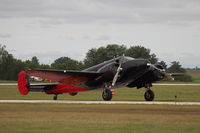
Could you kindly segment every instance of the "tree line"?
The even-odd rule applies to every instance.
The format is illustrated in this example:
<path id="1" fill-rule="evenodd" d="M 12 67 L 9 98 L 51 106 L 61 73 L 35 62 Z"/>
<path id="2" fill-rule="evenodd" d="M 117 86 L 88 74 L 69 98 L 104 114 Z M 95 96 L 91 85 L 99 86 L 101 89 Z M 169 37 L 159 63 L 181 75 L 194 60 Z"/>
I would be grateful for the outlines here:
<path id="1" fill-rule="evenodd" d="M 6 50 L 6 46 L 0 44 L 0 80 L 17 80 L 17 76 L 20 71 L 23 70 L 38 68 L 45 69 L 55 69 L 76 70 L 82 70 L 86 68 L 100 63 L 106 60 L 112 59 L 112 58 L 123 55 L 128 56 L 135 58 L 142 58 L 147 59 L 153 64 L 160 64 L 168 71 L 166 72 L 172 73 L 176 72 L 177 73 L 185 73 L 186 71 L 180 64 L 178 61 L 173 61 L 169 67 L 167 66 L 165 61 L 159 61 L 159 60 L 155 53 L 151 53 L 151 50 L 142 46 L 132 46 L 128 48 L 125 45 L 109 44 L 105 47 L 93 48 L 88 51 L 83 61 L 78 61 L 74 59 L 72 59 L 68 57 L 61 57 L 57 59 L 51 64 L 50 65 L 46 64 L 41 64 L 36 56 L 32 57 L 31 60 L 22 61 L 22 60 L 14 58 L 13 55 Z M 186 81 L 190 81 L 193 79 L 189 76 L 185 74 L 182 78 L 178 78 L 177 80 Z"/>

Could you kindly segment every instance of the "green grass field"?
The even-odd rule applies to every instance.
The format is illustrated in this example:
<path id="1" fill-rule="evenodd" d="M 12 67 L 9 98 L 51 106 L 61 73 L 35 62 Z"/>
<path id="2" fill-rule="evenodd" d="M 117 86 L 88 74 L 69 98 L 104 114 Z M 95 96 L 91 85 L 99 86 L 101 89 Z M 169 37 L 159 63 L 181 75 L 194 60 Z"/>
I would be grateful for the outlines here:
<path id="1" fill-rule="evenodd" d="M 151 89 L 155 92 L 155 100 L 158 101 L 174 101 L 175 94 L 177 96 L 177 100 L 180 101 L 199 101 L 200 103 L 200 86 L 155 86 Z M 19 94 L 17 87 L 18 86 L 0 86 L 0 99 L 52 99 L 53 95 L 48 95 L 44 93 L 38 92 L 31 92 L 27 95 L 23 96 Z M 118 88 L 120 89 L 116 89 L 116 95 L 114 95 L 112 100 L 144 100 L 144 96 L 145 89 L 143 88 L 139 89 L 133 88 Z M 65 100 L 102 100 L 102 90 L 98 90 L 96 91 L 83 92 L 77 93 L 79 94 L 75 96 L 71 96 L 67 94 L 63 94 L 58 96 L 58 99 Z"/>
<path id="2" fill-rule="evenodd" d="M 0 104 L 0 132 L 3 133 L 28 133 L 37 132 L 42 133 L 44 132 L 53 133 L 61 132 L 74 133 L 138 133 L 200 133 L 200 106 L 181 106 L 147 105 L 90 105 L 56 104 Z"/>
<path id="3" fill-rule="evenodd" d="M 186 73 L 191 76 L 192 76 L 192 78 L 196 79 L 200 79 L 200 70 L 187 70 Z"/>
<path id="4" fill-rule="evenodd" d="M 153 133 L 200 133 L 200 106 L 180 106 L 172 105 L 174 106 L 164 105 L 100 105 L 70 104 L 12 104 L 0 103 L 0 133 L 14 133 L 30 133 L 34 132 L 41 133 L 45 132 L 52 133 L 58 132 L 81 133 L 132 133 L 146 133 L 144 132 Z M 178 101 L 200 101 L 200 86 L 154 86 L 153 89 L 156 95 L 155 101 L 173 101 L 176 94 L 178 97 Z M 52 99 L 52 95 L 47 95 L 43 93 L 30 93 L 25 96 L 20 95 L 17 89 L 17 86 L 0 86 L 0 99 Z M 113 98 L 113 100 L 143 100 L 143 94 L 145 89 L 126 88 L 116 89 L 116 94 Z M 91 92 L 82 92 L 75 96 L 70 96 L 67 94 L 59 95 L 59 99 L 66 100 L 102 100 L 101 95 L 102 91 L 93 91 Z"/>
<path id="5" fill-rule="evenodd" d="M 4 80 L 0 80 L 0 83 L 17 83 L 17 81 L 12 81 Z"/>
<path id="6" fill-rule="evenodd" d="M 193 78 L 193 83 L 200 83 L 200 70 L 188 70 L 185 72 Z"/>

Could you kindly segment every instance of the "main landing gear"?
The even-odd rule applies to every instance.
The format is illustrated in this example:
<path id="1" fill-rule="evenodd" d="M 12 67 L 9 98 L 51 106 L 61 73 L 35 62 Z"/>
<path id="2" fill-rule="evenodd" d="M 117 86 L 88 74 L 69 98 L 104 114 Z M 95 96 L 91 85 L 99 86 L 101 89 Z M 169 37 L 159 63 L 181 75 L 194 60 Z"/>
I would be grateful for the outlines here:
<path id="1" fill-rule="evenodd" d="M 146 87 L 147 89 L 145 93 L 144 92 L 144 97 L 146 101 L 153 101 L 155 96 L 154 93 L 154 92 L 149 88 L 153 86 L 151 84 L 147 84 Z"/>
<path id="2" fill-rule="evenodd" d="M 105 101 L 110 101 L 112 98 L 112 92 L 109 88 L 106 88 L 103 90 L 102 97 Z"/>
<path id="3" fill-rule="evenodd" d="M 110 101 L 112 99 L 112 95 L 116 94 L 115 93 L 115 90 L 111 88 L 114 86 L 110 85 L 111 86 L 107 87 L 107 84 L 105 88 L 103 91 L 102 96 L 103 100 L 108 101 Z"/>

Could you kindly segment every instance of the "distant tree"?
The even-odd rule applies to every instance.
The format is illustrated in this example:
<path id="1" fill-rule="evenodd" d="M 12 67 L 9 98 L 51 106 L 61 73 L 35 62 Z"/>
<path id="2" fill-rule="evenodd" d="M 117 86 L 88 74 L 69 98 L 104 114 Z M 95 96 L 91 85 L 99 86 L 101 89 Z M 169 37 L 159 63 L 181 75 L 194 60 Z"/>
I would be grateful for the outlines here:
<path id="1" fill-rule="evenodd" d="M 39 68 L 44 69 L 51 69 L 50 65 L 44 64 L 40 64 Z"/>
<path id="2" fill-rule="evenodd" d="M 97 49 L 95 48 L 93 48 L 88 51 L 84 60 L 84 63 L 87 67 L 95 65 L 103 62 L 104 61 L 111 59 L 118 56 L 122 56 L 126 51 L 126 47 L 124 45 L 110 44 L 105 47 L 101 47 Z"/>
<path id="3" fill-rule="evenodd" d="M 0 79 L 3 80 L 10 80 L 10 78 L 9 73 L 10 75 L 9 69 L 10 71 L 13 65 L 13 62 L 14 60 L 12 55 L 7 52 L 9 51 L 6 51 L 6 46 L 4 45 L 0 45 Z"/>
<path id="4" fill-rule="evenodd" d="M 86 58 L 84 59 L 84 63 L 86 67 L 92 66 L 98 64 L 99 62 L 99 60 L 95 57 L 99 56 L 97 54 L 97 49 L 95 48 L 93 48 L 89 50 L 86 54 Z"/>
<path id="5" fill-rule="evenodd" d="M 128 56 L 135 58 L 141 58 L 148 59 L 151 63 L 155 63 L 159 60 L 158 59 L 154 53 L 152 54 L 150 53 L 150 49 L 148 49 L 142 46 L 133 46 L 127 49 L 124 45 L 110 44 L 105 47 L 101 47 L 97 49 L 95 48 L 90 49 L 87 53 L 86 56 L 85 60 L 84 58 L 84 63 L 88 66 L 92 66 L 102 62 L 113 58 L 118 56 L 122 56 L 124 53 L 127 57 Z"/>
<path id="6" fill-rule="evenodd" d="M 153 54 L 149 53 L 151 52 L 151 50 L 142 46 L 134 46 L 130 47 L 128 50 L 127 48 L 126 55 L 134 58 L 142 58 L 147 59 L 152 63 L 157 63 L 158 59 L 154 53 Z"/>
<path id="7" fill-rule="evenodd" d="M 106 54 L 103 56 L 106 56 L 107 60 L 114 58 L 112 57 L 123 56 L 121 55 L 125 54 L 126 50 L 127 50 L 125 46 L 124 45 L 110 44 L 105 47 Z"/>
<path id="8" fill-rule="evenodd" d="M 150 54 L 150 58 L 148 60 L 152 63 L 157 63 L 158 61 L 158 59 L 154 53 L 152 54 Z"/>
<path id="9" fill-rule="evenodd" d="M 35 56 L 34 56 L 30 59 L 32 60 L 28 60 L 24 61 L 25 67 L 24 69 L 26 70 L 30 69 L 41 68 L 40 64 L 39 63 L 39 59 Z"/>
<path id="10" fill-rule="evenodd" d="M 66 62 L 70 60 L 72 60 L 68 57 L 61 57 L 57 59 L 56 59 L 52 65 L 55 64 L 61 64 Z"/>
<path id="11" fill-rule="evenodd" d="M 13 62 L 14 65 L 10 71 L 10 75 L 11 79 L 9 80 L 17 80 L 17 76 L 20 71 L 25 70 L 25 63 L 22 61 L 18 59 L 14 59 L 14 64 Z"/>
<path id="12" fill-rule="evenodd" d="M 171 65 L 167 70 L 168 73 L 183 73 L 184 75 L 179 77 L 175 77 L 175 80 L 187 82 L 191 82 L 192 81 L 192 77 L 191 76 L 186 74 L 186 70 L 185 69 L 181 67 L 180 63 L 178 61 L 174 61 L 170 63 L 172 64 Z"/>
<path id="13" fill-rule="evenodd" d="M 37 57 L 35 55 L 33 58 L 32 56 L 31 63 L 38 66 L 39 65 L 39 61 Z"/>
<path id="14" fill-rule="evenodd" d="M 61 57 L 57 59 L 50 65 L 40 64 L 38 58 L 35 56 L 30 59 L 32 60 L 21 61 L 23 60 L 16 59 L 6 50 L 6 46 L 0 44 L 0 80 L 16 80 L 17 78 L 18 73 L 22 70 L 26 70 L 30 68 L 57 69 L 78 70 L 82 70 L 83 68 L 92 66 L 102 62 L 124 54 L 127 56 L 130 56 L 134 58 L 142 58 L 147 59 L 151 61 L 151 63 L 157 63 L 158 59 L 154 53 L 151 53 L 150 49 L 148 49 L 142 46 L 133 46 L 127 49 L 124 45 L 110 44 L 104 47 L 97 48 L 93 48 L 88 51 L 85 58 L 83 62 L 72 59 L 68 57 Z M 172 73 L 186 73 L 185 69 L 181 67 L 180 63 L 176 61 L 175 61 L 171 63 L 171 65 L 167 70 L 167 72 Z M 192 79 L 189 75 L 185 75 L 177 79 L 183 81 L 191 81 Z M 163 61 L 158 62 L 165 68 L 167 68 L 167 64 Z M 197 66 L 196 69 L 200 69 Z"/>
<path id="15" fill-rule="evenodd" d="M 165 68 L 163 69 L 167 69 L 167 65 L 166 62 L 162 61 L 161 61 L 157 63 L 161 65 Z"/>
<path id="16" fill-rule="evenodd" d="M 23 69 L 24 65 L 22 61 L 14 59 L 14 58 L 11 53 L 10 55 L 6 49 L 6 46 L 4 45 L 0 45 L 0 79 L 3 80 L 15 80 L 17 79 L 17 75 L 19 71 Z"/>
<path id="17" fill-rule="evenodd" d="M 51 64 L 51 67 L 54 69 L 61 69 L 74 70 L 78 70 L 82 69 L 83 65 L 81 62 L 74 60 L 68 57 L 61 57 L 57 59 L 54 61 L 55 62 Z"/>
<path id="18" fill-rule="evenodd" d="M 172 73 L 184 73 L 187 71 L 185 69 L 181 67 L 180 63 L 177 61 L 173 61 L 172 63 L 171 61 L 171 65 L 167 70 L 167 72 Z"/>

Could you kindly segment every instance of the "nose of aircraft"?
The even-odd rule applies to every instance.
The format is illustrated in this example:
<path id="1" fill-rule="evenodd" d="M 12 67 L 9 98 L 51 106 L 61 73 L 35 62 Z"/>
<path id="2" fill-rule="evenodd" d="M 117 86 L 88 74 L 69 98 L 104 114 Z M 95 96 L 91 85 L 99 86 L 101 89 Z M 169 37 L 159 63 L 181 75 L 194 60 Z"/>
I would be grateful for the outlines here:
<path id="1" fill-rule="evenodd" d="M 165 72 L 165 70 L 163 66 L 158 64 L 155 64 L 147 63 L 147 67 L 148 66 L 152 69 L 153 69 L 157 70 L 161 72 Z"/>

